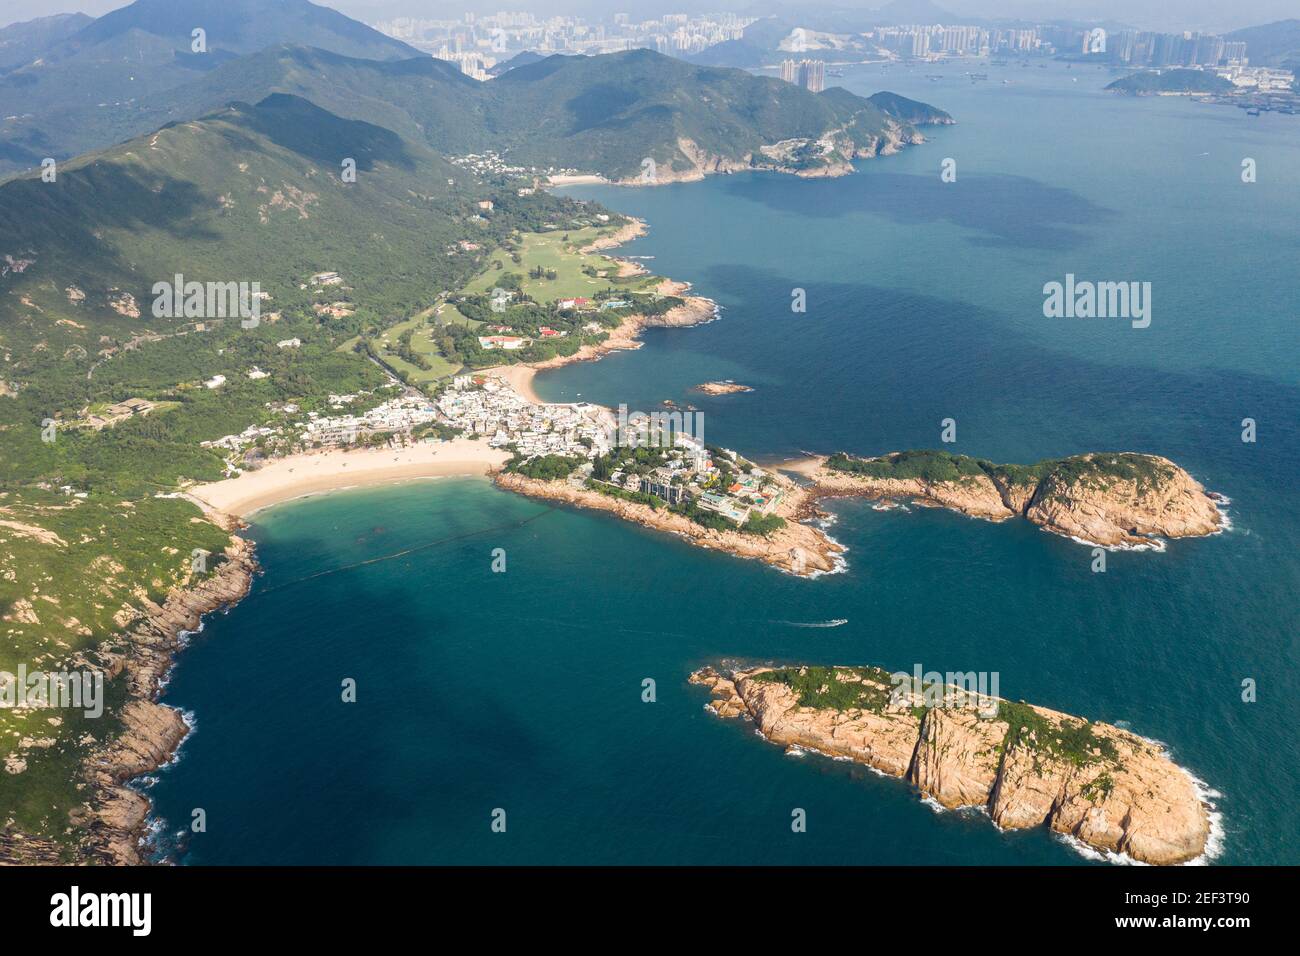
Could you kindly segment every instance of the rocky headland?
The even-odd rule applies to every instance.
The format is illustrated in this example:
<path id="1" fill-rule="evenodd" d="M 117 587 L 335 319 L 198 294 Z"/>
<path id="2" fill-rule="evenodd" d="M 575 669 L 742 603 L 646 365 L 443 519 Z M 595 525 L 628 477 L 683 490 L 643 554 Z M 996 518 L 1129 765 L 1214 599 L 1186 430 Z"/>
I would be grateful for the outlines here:
<path id="1" fill-rule="evenodd" d="M 1223 530 L 1222 497 L 1207 491 L 1181 468 L 1163 457 L 1133 453 L 1080 455 L 1026 466 L 998 466 L 985 461 L 935 452 L 902 452 L 876 458 L 820 457 L 782 466 L 784 470 L 804 475 L 811 483 L 801 486 L 780 475 L 777 480 L 785 498 L 778 512 L 786 526 L 763 535 L 706 528 L 675 511 L 612 497 L 564 479 L 541 480 L 503 471 L 495 477 L 500 487 L 533 497 L 606 512 L 641 525 L 680 536 L 699 546 L 759 560 L 796 575 L 812 576 L 844 568 L 843 547 L 807 520 L 826 516 L 817 503 L 830 498 L 907 499 L 921 506 L 946 508 L 973 517 L 997 522 L 1021 516 L 1050 532 L 1104 547 L 1159 548 L 1165 539 L 1211 535 Z"/>
<path id="2" fill-rule="evenodd" d="M 817 497 L 907 498 L 918 505 L 947 508 L 969 516 L 995 521 L 1021 516 L 1051 532 L 1105 547 L 1152 547 L 1164 539 L 1211 535 L 1223 529 L 1222 497 L 1208 491 L 1177 464 L 1160 456 L 1135 453 L 1091 453 L 1043 461 L 1033 465 L 998 465 L 984 460 L 943 452 L 913 451 L 862 459 L 844 454 L 810 460 L 795 469 L 810 478 Z"/>
<path id="3" fill-rule="evenodd" d="M 857 761 L 887 775 L 902 778 L 946 808 L 981 807 L 1001 829 L 1022 829 L 1043 826 L 1096 849 L 1152 864 L 1177 864 L 1195 860 L 1205 854 L 1211 831 L 1210 809 L 1198 794 L 1192 776 L 1171 761 L 1160 745 L 1108 724 L 1094 723 L 1041 707 L 978 695 L 968 688 L 943 685 L 940 694 L 928 693 L 907 674 L 894 677 L 879 668 L 799 666 L 726 670 L 707 667 L 693 673 L 689 681 L 711 690 L 710 710 L 719 716 L 751 719 L 763 737 L 773 743 Z"/>

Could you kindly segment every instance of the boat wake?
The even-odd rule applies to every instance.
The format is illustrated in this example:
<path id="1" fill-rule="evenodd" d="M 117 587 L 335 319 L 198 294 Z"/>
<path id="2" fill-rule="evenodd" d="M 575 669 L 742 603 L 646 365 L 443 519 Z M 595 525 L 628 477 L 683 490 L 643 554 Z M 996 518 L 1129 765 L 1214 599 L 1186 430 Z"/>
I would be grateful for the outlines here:
<path id="1" fill-rule="evenodd" d="M 806 628 L 833 628 L 848 623 L 848 619 L 832 619 L 826 621 L 812 622 L 777 621 L 771 622 L 774 623 L 793 627 Z"/>

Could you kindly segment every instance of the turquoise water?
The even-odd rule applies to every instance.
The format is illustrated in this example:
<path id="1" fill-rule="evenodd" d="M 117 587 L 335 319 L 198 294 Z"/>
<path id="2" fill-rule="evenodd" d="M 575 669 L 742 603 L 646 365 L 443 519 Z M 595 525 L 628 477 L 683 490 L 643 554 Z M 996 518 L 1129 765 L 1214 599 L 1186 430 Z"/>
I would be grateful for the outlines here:
<path id="1" fill-rule="evenodd" d="M 752 174 L 649 190 L 584 187 L 579 193 L 650 220 L 651 233 L 627 250 L 724 304 L 723 320 L 695 329 L 650 332 L 644 349 L 542 375 L 541 395 L 650 409 L 670 397 L 704 409 L 706 437 L 771 462 L 803 450 L 875 452 L 938 445 L 941 418 L 957 419 L 957 451 L 1013 462 L 1100 448 L 1167 454 L 1231 500 L 1232 531 L 1152 553 L 1112 553 L 1107 574 L 1091 574 L 1089 549 L 1014 521 L 995 526 L 939 511 L 876 512 L 859 502 L 837 502 L 832 534 L 850 548 L 848 573 L 805 582 L 596 515 L 551 508 L 467 479 L 418 482 L 299 501 L 261 514 L 252 529 L 266 572 L 243 605 L 211 621 L 181 658 L 165 700 L 192 713 L 198 730 L 152 789 L 166 832 L 181 831 L 196 806 L 207 810 L 208 831 L 180 840 L 176 853 L 188 863 L 1086 863 L 1085 858 L 1046 832 L 999 834 L 980 813 L 935 813 L 900 782 L 813 756 L 793 760 L 737 723 L 709 717 L 689 671 L 726 657 L 999 672 L 1002 695 L 1116 723 L 1169 744 L 1176 759 L 1220 793 L 1224 863 L 1300 863 L 1297 515 L 1300 195 L 1300 122 L 1168 99 L 1131 101 L 1101 94 L 1105 73 L 992 67 L 988 84 L 860 68 L 843 81 L 858 93 L 887 88 L 949 108 L 961 125 L 933 132 L 931 144 L 862 164 L 858 176 L 820 182 Z M 1152 282 L 1152 325 L 1043 318 L 1041 287 L 1065 277 Z M 693 383 L 729 377 L 757 387 L 753 393 L 712 399 L 687 392 Z M 1257 160 L 1259 182 L 1240 183 L 1241 158 Z M 1240 442 L 1242 418 L 1259 421 L 1259 442 Z M 792 808 L 808 811 L 808 833 L 790 833 Z M 958 182 L 939 182 L 942 158 L 957 159 Z M 1242 679 L 1258 681 L 1259 702 L 1240 702 Z M 807 290 L 808 313 L 789 311 L 793 288 Z M 507 573 L 491 573 L 492 549 L 506 549 Z M 343 679 L 357 680 L 357 703 L 340 702 Z M 493 809 L 507 811 L 507 833 L 490 832 Z M 657 702 L 641 702 L 642 679 L 656 680 Z"/>

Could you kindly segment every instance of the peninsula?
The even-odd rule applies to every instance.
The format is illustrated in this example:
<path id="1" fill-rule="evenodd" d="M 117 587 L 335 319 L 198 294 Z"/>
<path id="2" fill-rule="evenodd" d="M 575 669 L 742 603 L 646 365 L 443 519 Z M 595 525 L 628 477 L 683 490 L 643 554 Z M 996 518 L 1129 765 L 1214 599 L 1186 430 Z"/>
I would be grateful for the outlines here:
<path id="1" fill-rule="evenodd" d="M 808 750 L 864 764 L 885 775 L 902 778 L 946 808 L 982 807 L 996 826 L 1010 830 L 1044 826 L 1093 848 L 1153 864 L 1177 864 L 1195 860 L 1207 852 L 1212 820 L 1191 776 L 1171 761 L 1162 746 L 1109 724 L 1095 723 L 1030 704 L 981 695 L 966 683 L 919 685 L 911 675 L 892 675 L 877 667 L 807 666 L 725 670 L 706 667 L 691 674 L 690 682 L 710 689 L 713 700 L 707 707 L 719 717 L 751 719 L 762 738 L 797 752 Z"/>
<path id="2" fill-rule="evenodd" d="M 810 520 L 826 517 L 817 502 L 836 497 L 907 498 L 919 505 L 946 508 L 994 522 L 1021 515 L 1048 531 L 1086 543 L 1109 547 L 1160 548 L 1164 539 L 1214 534 L 1222 529 L 1221 497 L 1209 492 L 1169 459 L 1136 453 L 1086 454 L 1040 462 L 1033 466 L 997 465 L 969 457 L 929 451 L 903 452 L 867 460 L 842 454 L 782 466 L 812 480 L 803 485 L 775 470 L 761 468 L 734 451 L 702 444 L 684 432 L 652 427 L 634 436 L 612 436 L 609 446 L 573 447 L 570 454 L 516 459 L 496 479 L 499 486 L 531 496 L 609 512 L 642 525 L 684 537 L 697 545 L 759 560 L 805 577 L 843 568 L 843 548 Z M 671 419 L 680 413 L 670 412 L 645 416 L 653 423 Z"/>

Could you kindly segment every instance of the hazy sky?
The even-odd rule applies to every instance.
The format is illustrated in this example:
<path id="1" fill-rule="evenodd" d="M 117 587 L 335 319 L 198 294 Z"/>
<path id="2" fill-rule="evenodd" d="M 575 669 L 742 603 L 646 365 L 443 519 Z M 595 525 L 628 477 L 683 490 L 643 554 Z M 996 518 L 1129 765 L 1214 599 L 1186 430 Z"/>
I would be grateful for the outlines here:
<path id="1" fill-rule="evenodd" d="M 1294 0 L 935 0 L 936 5 L 961 16 L 1055 18 L 1123 22 L 1140 28 L 1174 30 L 1192 29 L 1224 31 L 1300 15 L 1300 5 Z M 449 0 L 335 0 L 325 4 L 366 22 L 400 14 L 441 18 L 457 15 L 463 11 L 528 10 L 537 13 L 588 13 L 623 10 L 634 16 L 647 17 L 666 12 L 692 12 L 723 9 L 742 10 L 756 5 L 771 6 L 770 2 L 750 0 Z M 125 0 L 0 0 L 0 26 L 49 14 L 79 11 L 97 16 L 126 4 Z M 888 0 L 836 0 L 828 5 L 843 8 L 878 9 Z M 794 9 L 817 6 L 820 0 L 789 0 L 783 5 Z"/>

